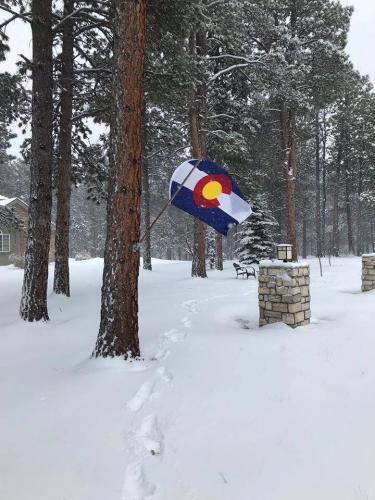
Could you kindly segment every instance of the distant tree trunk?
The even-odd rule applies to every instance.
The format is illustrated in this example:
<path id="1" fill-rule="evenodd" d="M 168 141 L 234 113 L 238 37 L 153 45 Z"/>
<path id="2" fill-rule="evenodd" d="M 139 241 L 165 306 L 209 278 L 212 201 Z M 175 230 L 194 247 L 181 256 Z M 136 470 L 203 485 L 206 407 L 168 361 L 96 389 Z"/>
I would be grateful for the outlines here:
<path id="1" fill-rule="evenodd" d="M 190 108 L 189 112 L 190 118 L 190 130 L 193 156 L 198 159 L 203 159 L 206 154 L 206 138 L 202 128 L 202 121 L 205 111 L 205 89 L 203 84 L 198 86 L 192 93 L 190 100 Z M 194 218 L 193 244 L 192 277 L 196 277 L 207 278 L 206 270 L 205 225 L 202 221 Z M 189 40 L 190 54 L 194 56 L 205 54 L 205 34 L 200 32 L 199 33 L 193 32 L 190 36 Z"/>
<path id="2" fill-rule="evenodd" d="M 32 78 L 33 85 L 32 94 L 32 102 L 31 174 L 28 232 L 25 260 L 25 268 L 20 313 L 24 320 L 31 321 L 48 320 L 47 296 L 49 253 L 50 245 L 51 227 L 52 185 L 51 173 L 52 165 L 52 96 L 53 78 L 52 45 L 53 37 L 51 24 L 52 18 L 52 0 L 32 0 L 32 29 L 33 51 Z"/>
<path id="3" fill-rule="evenodd" d="M 321 205 L 321 191 L 320 178 L 321 174 L 320 157 L 320 136 L 319 115 L 320 111 L 318 107 L 315 110 L 315 174 L 315 200 L 316 198 L 315 207 L 316 241 L 316 257 L 322 257 L 322 223 L 321 216 L 322 212 Z"/>
<path id="4" fill-rule="evenodd" d="M 293 247 L 293 261 L 298 261 L 298 254 L 296 230 L 296 208 L 295 199 L 296 169 L 296 157 L 295 134 L 295 114 L 293 109 L 287 109 L 285 103 L 283 103 L 280 115 L 281 130 L 282 146 L 284 162 L 284 171 L 286 186 L 287 223 L 288 241 Z"/>
<path id="5" fill-rule="evenodd" d="M 326 255 L 326 217 L 327 195 L 327 163 L 326 159 L 327 139 L 327 131 L 326 112 L 324 108 L 323 112 L 322 131 L 322 156 L 321 160 L 322 166 L 322 195 L 321 228 L 322 250 L 323 255 Z"/>
<path id="6" fill-rule="evenodd" d="M 375 232 L 374 227 L 375 213 L 375 209 L 373 208 L 371 209 L 370 210 L 370 228 L 371 244 L 372 252 L 375 252 Z"/>
<path id="7" fill-rule="evenodd" d="M 108 222 L 104 266 L 100 331 L 93 355 L 97 357 L 120 356 L 126 358 L 139 356 L 138 319 L 138 295 L 141 175 L 142 165 L 142 117 L 144 90 L 145 31 L 146 17 L 146 0 L 114 0 L 115 19 L 114 24 L 114 76 L 113 95 L 114 119 L 112 135 L 114 142 L 108 199 Z"/>
<path id="8" fill-rule="evenodd" d="M 349 173 L 349 164 L 346 160 L 345 177 L 345 198 L 346 212 L 347 226 L 348 248 L 348 254 L 354 254 L 353 226 L 352 223 L 352 214 L 350 198 L 350 183 L 351 181 Z"/>
<path id="9" fill-rule="evenodd" d="M 151 224 L 150 201 L 149 171 L 148 159 L 144 155 L 143 160 L 142 185 L 143 189 L 142 190 L 143 198 L 142 202 L 143 206 L 143 212 L 144 226 L 145 236 L 143 244 L 143 268 L 146 270 L 152 271 L 151 246 L 151 232 L 149 229 Z"/>
<path id="10" fill-rule="evenodd" d="M 216 233 L 216 256 L 215 265 L 216 269 L 222 271 L 223 269 L 223 237 L 220 233 Z"/>
<path id="11" fill-rule="evenodd" d="M 363 187 L 363 161 L 361 158 L 359 162 L 358 181 L 357 196 L 358 200 L 357 201 L 358 205 L 357 214 L 357 255 L 359 256 L 364 253 L 364 246 L 363 215 L 363 203 L 361 199 L 362 195 Z"/>
<path id="12" fill-rule="evenodd" d="M 146 104 L 144 101 L 143 118 L 143 139 L 142 148 L 143 152 L 142 173 L 142 210 L 144 226 L 143 254 L 143 268 L 146 270 L 152 271 L 151 249 L 151 231 L 149 230 L 151 223 L 150 196 L 149 173 L 149 162 L 146 154 L 147 136 L 146 111 Z"/>
<path id="13" fill-rule="evenodd" d="M 303 258 L 307 258 L 307 215 L 305 207 L 303 210 L 302 229 L 302 254 Z"/>
<path id="14" fill-rule="evenodd" d="M 91 257 L 100 257 L 99 244 L 99 225 L 97 205 L 95 204 L 94 200 L 89 200 L 88 210 L 89 220 L 89 240 L 90 240 L 89 244 L 90 250 L 89 252 Z"/>
<path id="15" fill-rule="evenodd" d="M 341 133 L 339 141 L 336 169 L 333 198 L 333 222 L 332 245 L 332 256 L 338 257 L 340 253 L 339 228 L 339 197 L 340 193 L 341 173 L 342 151 L 342 142 L 343 136 Z"/>
<path id="16" fill-rule="evenodd" d="M 205 248 L 206 250 L 205 241 L 205 227 L 203 222 L 195 218 L 194 223 L 194 231 L 193 250 L 192 273 L 192 277 L 198 277 L 205 278 L 207 277 L 206 270 L 206 265 L 205 258 L 206 257 L 202 258 L 203 252 L 205 255 Z"/>
<path id="17" fill-rule="evenodd" d="M 62 64 L 61 75 L 61 94 L 60 107 L 61 111 L 60 120 L 59 143 L 57 198 L 55 253 L 54 293 L 70 296 L 69 263 L 69 240 L 70 218 L 71 178 L 71 159 L 72 125 L 73 98 L 74 40 L 73 34 L 74 24 L 72 17 L 63 24 L 63 42 L 61 64 Z M 65 0 L 64 5 L 64 18 L 74 11 L 74 0 Z"/>

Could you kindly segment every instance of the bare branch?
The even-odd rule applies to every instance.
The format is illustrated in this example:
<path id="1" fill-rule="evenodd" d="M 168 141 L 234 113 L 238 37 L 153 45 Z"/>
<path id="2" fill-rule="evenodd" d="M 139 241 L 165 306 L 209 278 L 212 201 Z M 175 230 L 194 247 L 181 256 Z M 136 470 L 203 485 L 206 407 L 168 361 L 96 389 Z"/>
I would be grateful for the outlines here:
<path id="1" fill-rule="evenodd" d="M 65 17 L 60 20 L 54 27 L 53 29 L 53 33 L 56 33 L 66 21 L 73 17 L 77 16 L 79 14 L 85 14 L 84 18 L 87 18 L 96 22 L 101 21 L 100 19 L 95 17 L 96 16 L 90 16 L 89 13 L 94 12 L 92 8 L 86 7 L 82 7 L 70 13 Z M 103 13 L 105 13 L 104 10 Z"/>
<path id="2" fill-rule="evenodd" d="M 206 120 L 207 119 L 211 119 L 222 118 L 234 119 L 235 118 L 231 115 L 229 115 L 224 113 L 222 114 L 218 114 L 210 116 L 207 116 Z"/>
<path id="3" fill-rule="evenodd" d="M 13 10 L 8 7 L 1 4 L 0 6 L 0 10 L 3 10 L 11 14 L 12 14 L 13 18 L 10 20 L 13 20 L 17 18 L 19 18 L 25 21 L 26 22 L 30 23 L 32 22 L 30 18 L 26 17 L 31 15 L 31 13 L 24 13 L 22 14 Z"/>
<path id="4" fill-rule="evenodd" d="M 105 72 L 109 74 L 113 74 L 112 73 L 111 69 L 102 67 L 98 67 L 100 68 L 93 68 L 77 69 L 74 71 L 76 74 L 85 73 L 96 73 Z"/>

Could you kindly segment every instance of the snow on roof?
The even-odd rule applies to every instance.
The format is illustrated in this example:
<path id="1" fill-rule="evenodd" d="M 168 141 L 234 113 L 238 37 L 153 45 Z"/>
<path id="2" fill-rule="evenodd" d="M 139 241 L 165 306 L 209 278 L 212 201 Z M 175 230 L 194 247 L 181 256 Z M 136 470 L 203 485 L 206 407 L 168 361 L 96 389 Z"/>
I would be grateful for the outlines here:
<path id="1" fill-rule="evenodd" d="M 0 196 L 0 206 L 6 206 L 10 204 L 11 203 L 16 200 L 20 202 L 21 204 L 26 205 L 26 203 L 24 202 L 19 198 L 18 197 L 8 198 L 1 195 Z"/>
<path id="2" fill-rule="evenodd" d="M 10 198 L 1 197 L 0 201 L 0 205 L 2 206 L 6 206 L 13 201 L 14 201 L 15 198 L 9 199 Z"/>

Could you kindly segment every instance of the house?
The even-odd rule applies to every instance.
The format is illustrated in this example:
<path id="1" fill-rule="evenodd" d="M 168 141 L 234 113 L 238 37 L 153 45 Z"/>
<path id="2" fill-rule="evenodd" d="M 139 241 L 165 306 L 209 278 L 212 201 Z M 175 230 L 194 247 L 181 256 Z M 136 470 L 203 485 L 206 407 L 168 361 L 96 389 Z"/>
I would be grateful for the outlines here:
<path id="1" fill-rule="evenodd" d="M 8 265 L 12 263 L 21 264 L 25 255 L 28 218 L 28 205 L 19 198 L 10 198 L 0 195 L 0 265 Z M 52 232 L 51 240 L 50 259 L 53 260 L 54 250 L 54 232 Z"/>

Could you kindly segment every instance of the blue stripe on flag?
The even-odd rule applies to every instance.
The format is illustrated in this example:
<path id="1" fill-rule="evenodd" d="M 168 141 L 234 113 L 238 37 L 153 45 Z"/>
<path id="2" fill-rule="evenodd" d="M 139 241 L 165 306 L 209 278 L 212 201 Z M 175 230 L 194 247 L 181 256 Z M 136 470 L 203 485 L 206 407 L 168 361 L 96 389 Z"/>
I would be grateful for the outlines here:
<path id="1" fill-rule="evenodd" d="M 219 208 L 201 208 L 197 206 L 193 198 L 193 192 L 189 189 L 183 186 L 178 194 L 171 204 L 187 212 L 206 223 L 222 234 L 226 236 L 230 228 L 234 225 L 238 224 L 238 221 L 224 212 Z M 171 196 L 173 196 L 180 185 L 173 181 L 171 187 Z M 217 170 L 211 173 L 219 173 Z"/>

